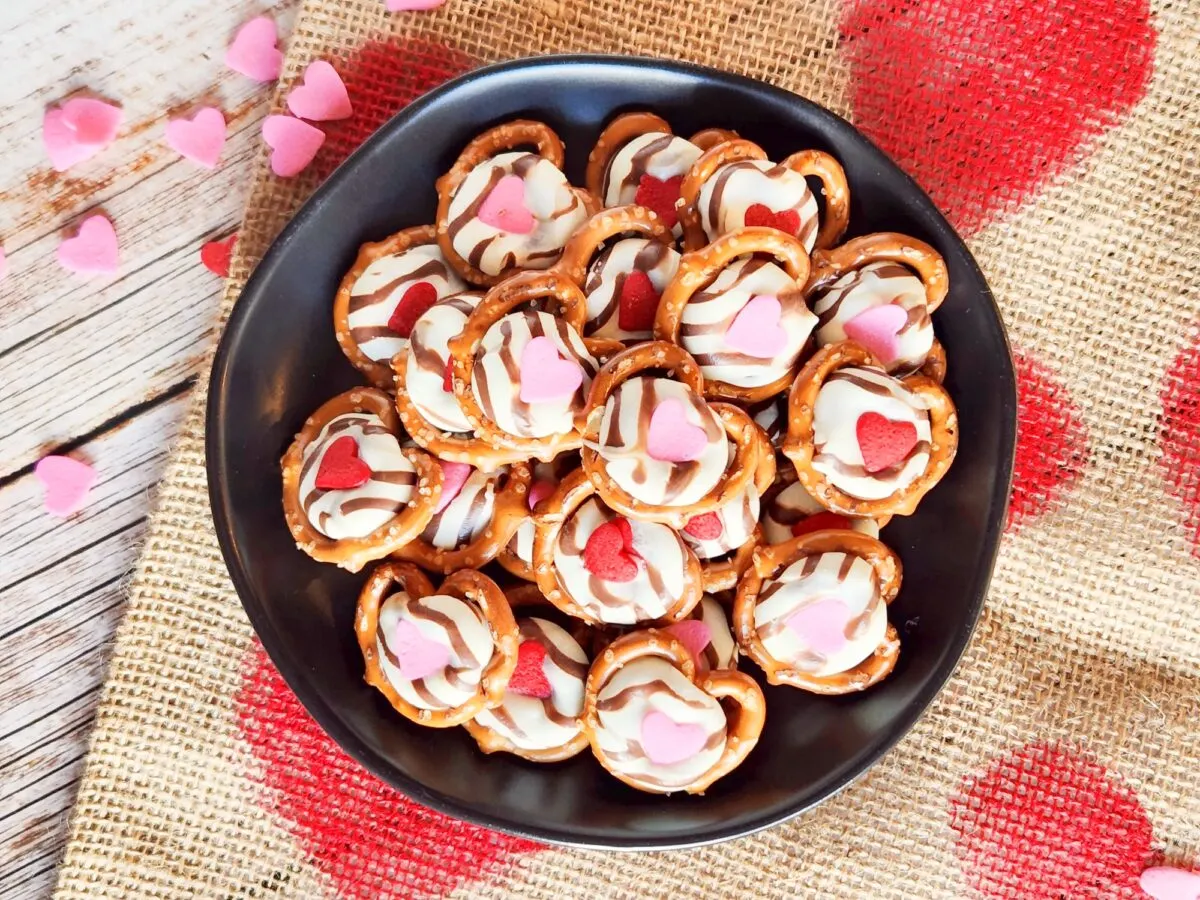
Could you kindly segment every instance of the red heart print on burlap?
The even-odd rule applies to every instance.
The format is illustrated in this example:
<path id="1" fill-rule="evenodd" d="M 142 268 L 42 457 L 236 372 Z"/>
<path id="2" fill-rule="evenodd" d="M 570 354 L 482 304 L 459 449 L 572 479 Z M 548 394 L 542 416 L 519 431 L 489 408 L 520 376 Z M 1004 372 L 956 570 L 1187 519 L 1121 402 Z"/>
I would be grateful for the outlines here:
<path id="1" fill-rule="evenodd" d="M 248 651 L 236 703 L 239 731 L 262 768 L 263 808 L 278 812 L 314 865 L 329 877 L 342 900 L 441 900 L 466 883 L 491 878 L 510 867 L 522 855 L 542 849 L 539 844 L 469 825 L 413 803 L 361 767 L 337 747 L 306 712 L 257 643 Z"/>
<path id="2" fill-rule="evenodd" d="M 1162 411 L 1158 441 L 1162 451 L 1161 463 L 1168 491 L 1182 506 L 1181 519 L 1194 555 L 1200 556 L 1200 338 L 1193 336 L 1192 340 L 1175 358 L 1166 373 L 1160 391 Z"/>

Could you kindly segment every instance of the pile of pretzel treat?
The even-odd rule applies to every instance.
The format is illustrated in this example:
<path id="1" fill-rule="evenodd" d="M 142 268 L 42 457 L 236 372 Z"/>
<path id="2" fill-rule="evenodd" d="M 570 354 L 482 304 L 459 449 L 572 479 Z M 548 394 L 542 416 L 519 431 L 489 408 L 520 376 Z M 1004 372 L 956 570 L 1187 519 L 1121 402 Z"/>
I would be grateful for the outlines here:
<path id="1" fill-rule="evenodd" d="M 886 610 L 901 587 L 901 564 L 878 535 L 892 515 L 909 515 L 950 466 L 957 446 L 955 406 L 940 384 L 947 364 L 930 319 L 949 289 L 945 264 L 933 247 L 896 233 L 873 233 L 838 244 L 848 225 L 849 189 L 840 163 L 826 153 L 803 149 L 779 163 L 733 133 L 712 128 L 684 139 L 651 112 L 617 117 L 600 135 L 589 157 L 585 189 L 568 183 L 561 139 L 544 123 L 514 120 L 473 139 L 438 184 L 437 223 L 405 230 L 362 249 L 333 302 L 334 333 L 346 355 L 372 385 L 336 396 L 312 413 L 282 460 L 285 516 L 298 547 L 313 558 L 355 571 L 375 562 L 358 600 L 356 627 L 367 679 L 404 718 L 429 727 L 464 726 L 482 749 L 549 763 L 589 750 L 617 779 L 647 792 L 701 792 L 743 761 L 757 743 L 767 712 L 763 690 L 742 668 L 749 659 L 771 683 L 820 694 L 859 692 L 889 675 L 901 646 Z"/>

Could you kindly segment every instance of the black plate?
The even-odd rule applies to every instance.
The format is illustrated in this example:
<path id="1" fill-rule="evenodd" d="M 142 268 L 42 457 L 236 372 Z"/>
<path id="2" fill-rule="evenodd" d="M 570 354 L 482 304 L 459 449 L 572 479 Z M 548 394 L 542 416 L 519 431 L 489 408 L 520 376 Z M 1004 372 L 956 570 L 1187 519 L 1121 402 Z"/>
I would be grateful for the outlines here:
<path id="1" fill-rule="evenodd" d="M 791 93 L 714 70 L 658 61 L 596 57 L 554 57 L 503 64 L 471 73 L 431 93 L 391 120 L 328 179 L 269 249 L 233 311 L 216 356 L 207 416 L 207 454 L 211 502 L 222 551 L 249 618 L 283 677 L 323 728 L 358 761 L 416 801 L 474 823 L 554 842 L 590 847 L 665 848 L 704 844 L 754 832 L 813 806 L 854 780 L 906 733 L 952 673 L 980 614 L 1005 516 L 1015 438 L 1015 380 L 1003 327 L 987 285 L 965 246 L 921 189 L 846 121 Z M 888 680 L 861 696 L 829 700 L 784 687 L 767 688 L 768 717 L 761 741 L 743 765 L 701 797 L 643 795 L 614 780 L 586 753 L 567 763 L 539 766 L 502 754 L 485 757 L 463 730 L 425 730 L 404 720 L 362 679 L 363 665 L 352 626 L 357 590 L 363 579 L 312 561 L 295 548 L 283 519 L 279 459 L 306 416 L 332 395 L 362 382 L 337 348 L 331 321 L 332 299 L 360 244 L 432 219 L 436 204 L 434 183 L 473 135 L 503 120 L 524 116 L 547 121 L 567 142 L 567 175 L 581 185 L 587 153 L 602 126 L 618 112 L 646 108 L 663 115 L 683 135 L 710 126 L 731 128 L 762 145 L 776 159 L 804 147 L 829 151 L 845 166 L 852 197 L 849 236 L 880 230 L 896 230 L 931 242 L 947 259 L 952 290 L 934 321 L 949 358 L 948 388 L 960 410 L 961 440 L 957 461 L 914 516 L 888 525 L 884 538 L 904 559 L 905 583 L 889 614 L 903 635 L 900 662 Z"/>

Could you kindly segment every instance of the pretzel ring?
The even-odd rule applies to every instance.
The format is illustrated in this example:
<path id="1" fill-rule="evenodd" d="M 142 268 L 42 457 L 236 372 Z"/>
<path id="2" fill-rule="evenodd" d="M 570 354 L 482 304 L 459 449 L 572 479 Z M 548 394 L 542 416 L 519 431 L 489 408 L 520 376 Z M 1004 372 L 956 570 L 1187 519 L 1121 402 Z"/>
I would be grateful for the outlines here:
<path id="1" fill-rule="evenodd" d="M 513 233 L 502 230 L 486 236 L 473 247 L 467 258 L 455 248 L 455 241 L 462 229 L 476 219 L 478 211 L 501 178 L 494 178 L 460 215 L 451 221 L 451 207 L 458 191 L 477 168 L 501 153 L 523 146 L 535 146 L 537 155 L 561 171 L 565 159 L 562 141 L 548 125 L 537 121 L 517 120 L 494 127 L 478 136 L 467 145 L 449 171 L 438 180 L 437 242 L 447 260 L 468 282 L 484 285 L 494 285 L 525 268 L 544 269 L 557 260 L 561 247 L 529 253 L 526 262 L 519 265 L 514 251 L 507 252 L 498 271 L 487 272 L 480 268 L 487 250 L 501 236 Z M 584 189 L 571 187 L 563 175 L 563 185 L 573 196 L 568 225 L 600 209 L 600 201 Z M 535 222 L 528 227 L 534 234 L 543 229 Z M 562 211 L 546 221 L 554 221 L 568 214 Z"/>
<path id="2" fill-rule="evenodd" d="M 739 135 L 736 131 L 714 127 L 703 129 L 697 132 L 688 138 L 689 142 L 697 146 L 702 152 L 706 151 L 719 144 L 738 139 Z"/>
<path id="3" fill-rule="evenodd" d="M 826 289 L 839 278 L 868 264 L 878 262 L 892 262 L 914 271 L 924 285 L 926 297 L 925 307 L 930 314 L 938 309 L 948 294 L 949 284 L 948 270 L 943 257 L 930 245 L 915 238 L 892 232 L 880 232 L 854 238 L 835 248 L 815 251 L 812 256 L 813 268 L 804 292 L 811 298 L 815 293 Z"/>
<path id="4" fill-rule="evenodd" d="M 787 685 L 818 694 L 834 695 L 858 692 L 879 682 L 893 670 L 901 648 L 897 631 L 886 619 L 886 606 L 892 602 L 900 589 L 902 566 L 896 554 L 879 541 L 857 532 L 846 530 L 822 530 L 756 551 L 754 564 L 741 576 L 732 615 L 739 647 L 762 668 L 770 684 Z M 803 610 L 834 603 L 845 618 L 843 648 L 826 650 L 825 655 L 807 646 Z M 858 660 L 844 670 L 817 674 L 833 665 L 838 653 Z M 823 597 L 834 574 L 845 595 L 832 600 Z M 767 649 L 765 641 L 796 650 L 789 659 L 782 659 Z M 802 582 L 820 572 L 825 574 L 806 593 Z M 759 621 L 757 610 L 773 599 L 775 607 Z M 862 650 L 862 641 L 878 633 L 879 644 Z M 792 575 L 787 574 L 803 559 L 803 565 Z M 785 591 L 800 595 L 789 602 Z"/>
<path id="5" fill-rule="evenodd" d="M 702 187 L 720 168 L 728 164 L 748 160 L 767 160 L 767 153 L 756 144 L 744 139 L 735 139 L 709 147 L 686 174 L 681 184 L 678 217 L 683 229 L 683 244 L 686 251 L 698 250 L 710 242 L 697 205 Z"/>
<path id="6" fill-rule="evenodd" d="M 519 452 L 525 458 L 533 457 L 548 462 L 560 452 L 581 447 L 581 436 L 573 421 L 568 428 L 543 437 L 525 437 L 504 430 L 493 417 L 498 406 L 492 402 L 492 394 L 505 387 L 512 392 L 511 402 L 529 417 L 533 415 L 531 405 L 520 401 L 518 387 L 512 369 L 519 363 L 506 348 L 502 357 L 509 379 L 508 385 L 484 383 L 491 409 L 485 411 L 472 388 L 484 338 L 492 327 L 521 305 L 536 300 L 551 300 L 561 309 L 557 319 L 546 320 L 550 313 L 531 311 L 544 331 L 555 333 L 548 325 L 559 325 L 557 349 L 560 358 L 565 347 L 570 348 L 574 362 L 583 370 L 584 378 L 569 402 L 563 421 L 570 420 L 572 407 L 582 407 L 595 366 L 590 350 L 606 351 L 613 349 L 612 342 L 594 342 L 581 336 L 586 317 L 586 301 L 577 284 L 555 272 L 539 273 L 521 273 L 492 288 L 470 315 L 461 334 L 450 341 L 452 383 L 462 411 L 481 439 L 500 450 Z"/>
<path id="7" fill-rule="evenodd" d="M 941 479 L 953 461 L 958 446 L 957 416 L 952 399 L 936 381 L 918 374 L 899 379 L 887 375 L 875 357 L 861 345 L 848 341 L 825 347 L 812 357 L 798 376 L 789 396 L 789 429 L 783 452 L 794 464 L 799 479 L 812 496 L 830 511 L 855 516 L 912 515 L 923 496 Z M 909 463 L 923 452 L 927 457 L 925 468 L 892 493 L 872 499 L 855 496 L 836 486 L 828 475 L 817 468 L 822 463 L 814 443 L 814 422 L 819 392 L 839 370 L 851 368 L 857 370 L 844 378 L 858 394 L 851 395 L 867 409 L 851 423 L 838 423 L 839 441 L 857 440 L 843 433 L 849 428 L 859 430 L 859 421 L 875 411 L 869 407 L 886 401 L 889 410 L 897 410 L 897 399 L 912 409 L 909 419 L 917 435 L 903 458 L 871 472 L 864 465 L 848 464 L 834 456 L 825 466 L 846 470 L 838 479 L 856 479 L 871 487 L 876 482 L 888 483 L 881 476 L 897 480 L 908 471 Z M 874 412 L 885 428 L 895 428 L 898 422 Z M 838 413 L 830 412 L 831 421 L 849 407 L 840 401 Z M 865 378 L 872 383 L 860 388 L 855 383 Z M 917 410 L 927 410 L 927 423 L 923 421 Z"/>
<path id="8" fill-rule="evenodd" d="M 513 464 L 508 470 L 490 473 L 472 472 L 458 494 L 444 508 L 437 512 L 419 536 L 392 554 L 393 558 L 415 562 L 427 569 L 447 574 L 462 568 L 479 568 L 494 559 L 507 544 L 528 514 L 527 497 L 531 476 L 529 464 L 524 462 Z M 476 535 L 464 544 L 450 548 L 440 547 L 433 542 L 449 522 L 453 541 L 464 533 Z M 494 488 L 491 513 L 487 522 L 480 525 L 471 520 L 472 514 L 478 512 L 480 496 L 486 496 L 489 487 Z"/>
<path id="9" fill-rule="evenodd" d="M 554 621 L 540 617 L 540 611 L 554 609 L 533 584 L 525 584 L 505 592 L 511 607 L 527 614 L 516 620 L 520 635 L 518 655 L 521 660 L 500 705 L 483 711 L 464 725 L 484 753 L 506 752 L 534 762 L 555 762 L 571 758 L 586 749 L 589 741 L 583 729 L 583 691 L 590 661 L 584 647 L 589 635 L 573 634 Z M 531 641 L 543 649 L 522 652 L 520 648 Z"/>
<path id="10" fill-rule="evenodd" d="M 550 463 L 539 463 L 535 465 L 527 498 L 527 509 L 516 532 L 505 547 L 496 555 L 496 561 L 508 572 L 527 582 L 536 582 L 533 565 L 533 548 L 536 535 L 537 516 L 545 509 L 548 498 L 567 475 L 579 469 L 580 463 L 578 454 L 563 454 Z"/>
<path id="11" fill-rule="evenodd" d="M 843 168 L 834 157 L 821 151 L 805 150 L 793 154 L 785 159 L 782 165 L 806 177 L 814 177 L 821 180 L 825 202 L 824 220 L 819 229 L 814 246 L 818 251 L 833 247 L 845 232 L 849 217 L 849 186 Z"/>
<path id="12" fill-rule="evenodd" d="M 806 283 L 810 269 L 809 256 L 799 241 L 774 228 L 743 228 L 723 235 L 705 248 L 683 255 L 676 276 L 663 293 L 655 319 L 654 336 L 656 340 L 679 344 L 690 351 L 688 345 L 694 343 L 713 351 L 711 361 L 706 363 L 707 354 L 697 359 L 705 370 L 705 396 L 711 399 L 730 400 L 742 403 L 755 403 L 785 391 L 793 381 L 816 317 L 808 311 L 798 287 L 794 296 L 786 290 L 786 283 L 780 279 L 776 298 L 780 305 L 779 327 L 785 332 L 788 347 L 796 350 L 793 363 L 768 383 L 754 387 L 744 387 L 714 378 L 716 370 L 770 366 L 775 359 L 759 359 L 740 353 L 731 354 L 736 361 L 722 363 L 722 344 L 709 345 L 712 313 L 705 313 L 705 323 L 684 322 L 685 309 L 697 293 L 709 287 L 734 260 L 755 254 L 770 254 L 797 287 Z M 753 297 L 736 309 L 730 308 L 719 323 L 729 332 L 741 311 Z M 751 277 L 765 277 L 763 267 L 750 273 Z M 700 329 L 692 340 L 687 333 L 688 328 Z M 739 268 L 731 291 L 743 276 Z M 706 302 L 721 303 L 720 296 Z"/>
<path id="13" fill-rule="evenodd" d="M 701 599 L 703 586 L 699 560 L 683 540 L 666 525 L 644 522 L 628 523 L 626 528 L 616 527 L 626 520 L 611 513 L 583 470 L 577 470 L 562 481 L 555 493 L 539 507 L 533 553 L 535 581 L 545 597 L 564 613 L 598 627 L 654 621 L 674 622 L 686 617 Z M 589 548 L 596 533 L 612 533 L 613 540 L 624 545 L 612 549 L 613 557 L 622 557 L 629 571 L 593 572 Z M 630 584 L 630 590 L 622 590 L 621 584 Z"/>
<path id="14" fill-rule="evenodd" d="M 645 134 L 657 133 L 673 135 L 671 127 L 664 119 L 650 112 L 630 112 L 618 116 L 604 128 L 589 154 L 585 177 L 585 184 L 588 190 L 603 201 L 606 191 L 605 178 L 614 155 L 632 140 Z"/>
<path id="15" fill-rule="evenodd" d="M 474 570 L 464 569 L 447 576 L 436 592 L 427 576 L 414 564 L 390 561 L 375 568 L 360 594 L 354 624 L 366 667 L 365 681 L 382 692 L 397 712 L 420 725 L 442 728 L 464 724 L 483 710 L 500 704 L 518 660 L 518 629 L 505 595 L 490 578 Z M 417 673 L 415 678 L 404 677 L 405 668 Z M 400 586 L 399 593 L 389 594 L 394 582 Z"/>
<path id="16" fill-rule="evenodd" d="M 642 521 L 655 521 L 681 530 L 690 518 L 720 508 L 740 497 L 764 464 L 763 457 L 774 454 L 764 434 L 743 410 L 724 403 L 706 403 L 700 398 L 705 384 L 698 367 L 685 350 L 674 344 L 656 341 L 630 347 L 604 364 L 595 379 L 585 411 L 578 420 L 583 440 L 582 460 L 584 470 L 606 504 L 623 515 Z M 734 447 L 734 453 L 708 490 L 696 498 L 689 495 L 687 480 L 674 485 L 672 494 L 657 502 L 638 499 L 610 471 L 610 463 L 622 458 L 640 460 L 639 467 L 661 462 L 651 457 L 641 438 L 643 430 L 648 438 L 652 422 L 638 423 L 638 431 L 627 440 L 620 434 L 619 415 L 602 442 L 600 433 L 613 398 L 612 408 L 618 407 L 617 394 L 634 375 L 650 370 L 664 370 L 670 379 L 653 379 L 630 387 L 636 397 L 635 409 L 642 409 L 642 392 L 653 391 L 663 405 L 670 401 L 694 410 L 707 408 Z M 682 466 L 687 466 L 693 481 L 705 473 L 709 453 L 707 448 L 691 462 L 670 463 L 663 469 L 669 484 Z M 710 448 L 717 439 L 709 426 L 702 424 Z M 673 380 L 681 389 L 669 388 Z M 607 457 L 599 451 L 606 447 Z"/>
<path id="17" fill-rule="evenodd" d="M 766 709 L 762 690 L 752 678 L 734 670 L 715 670 L 698 677 L 692 657 L 686 646 L 665 630 L 647 629 L 620 637 L 601 652 L 588 675 L 584 713 L 585 727 L 595 758 L 615 777 L 634 788 L 654 793 L 681 791 L 697 795 L 742 763 L 757 743 L 765 721 Z M 703 742 L 693 751 L 682 756 L 677 743 L 683 731 L 690 732 L 701 729 Z M 655 697 L 666 694 L 674 699 L 668 706 L 655 703 Z M 731 700 L 736 708 L 729 712 L 721 700 Z M 682 720 L 671 719 L 668 711 Z"/>
<path id="18" fill-rule="evenodd" d="M 795 537 L 819 530 L 853 530 L 878 540 L 880 531 L 892 518 L 890 514 L 875 518 L 852 516 L 831 512 L 809 494 L 799 480 L 794 467 L 789 465 L 778 469 L 774 484 L 762 497 L 760 522 L 763 532 L 764 544 L 783 544 Z"/>
<path id="19" fill-rule="evenodd" d="M 568 240 L 556 269 L 582 289 L 587 279 L 588 268 L 593 256 L 604 242 L 620 235 L 632 233 L 654 240 L 674 250 L 674 239 L 671 230 L 654 210 L 635 205 L 629 205 L 602 209 L 586 221 Z"/>
<path id="20" fill-rule="evenodd" d="M 442 491 L 442 471 L 433 459 L 418 449 L 400 447 L 399 424 L 388 394 L 373 388 L 360 388 L 338 395 L 325 403 L 309 417 L 281 460 L 285 519 L 298 548 L 317 561 L 331 563 L 355 573 L 367 563 L 385 557 L 414 538 L 428 523 Z M 341 468 L 346 487 L 317 488 L 316 483 L 325 473 L 327 461 L 330 469 Z M 325 459 L 335 444 L 337 465 Z M 310 518 L 317 505 L 316 517 L 322 525 L 319 530 Z M 369 460 L 361 455 L 369 440 Z M 327 531 L 337 531 L 342 537 L 331 537 Z"/>

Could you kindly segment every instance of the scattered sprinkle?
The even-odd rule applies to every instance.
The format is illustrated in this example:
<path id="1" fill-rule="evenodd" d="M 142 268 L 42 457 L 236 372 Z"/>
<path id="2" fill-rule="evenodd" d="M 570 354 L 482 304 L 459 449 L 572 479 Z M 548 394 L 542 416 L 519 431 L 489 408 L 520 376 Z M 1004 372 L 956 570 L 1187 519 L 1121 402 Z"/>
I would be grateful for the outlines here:
<path id="1" fill-rule="evenodd" d="M 269 82 L 277 79 L 282 69 L 284 55 L 276 46 L 278 38 L 274 20 L 267 16 L 260 16 L 248 22 L 240 28 L 226 52 L 225 64 L 234 71 L 260 82 Z"/>
<path id="2" fill-rule="evenodd" d="M 340 120 L 352 116 L 353 109 L 344 82 L 331 64 L 321 59 L 310 63 L 303 76 L 303 83 L 292 90 L 287 99 L 287 107 L 297 117 L 314 121 Z"/>
<path id="3" fill-rule="evenodd" d="M 115 139 L 124 114 L 119 107 L 93 98 L 80 97 L 69 100 L 57 107 L 46 109 L 43 120 L 42 137 L 47 154 L 54 169 L 61 172 L 96 155 Z"/>
<path id="4" fill-rule="evenodd" d="M 95 469 L 86 463 L 66 456 L 46 456 L 35 465 L 34 474 L 44 487 L 44 506 L 47 512 L 60 517 L 69 516 L 84 506 L 89 492 L 96 479 Z"/>
<path id="5" fill-rule="evenodd" d="M 166 126 L 166 141 L 168 145 L 187 159 L 207 169 L 215 169 L 226 141 L 226 121 L 220 110 L 212 107 L 203 107 L 191 119 L 181 118 L 169 121 Z"/>
<path id="6" fill-rule="evenodd" d="M 325 134 L 321 129 L 288 115 L 270 115 L 263 122 L 262 133 L 267 144 L 272 148 L 271 163 L 272 172 L 281 177 L 292 177 L 303 171 L 313 160 L 325 140 Z"/>
<path id="7" fill-rule="evenodd" d="M 64 269 L 79 274 L 115 274 L 118 269 L 119 250 L 117 236 L 112 224 L 104 215 L 94 214 L 83 221 L 74 237 L 64 240 L 59 246 L 57 255 L 59 263 Z"/>
<path id="8" fill-rule="evenodd" d="M 203 245 L 200 252 L 201 261 L 205 267 L 215 274 L 223 278 L 228 278 L 232 254 L 235 247 L 238 236 L 236 232 L 222 240 L 209 242 Z"/>

